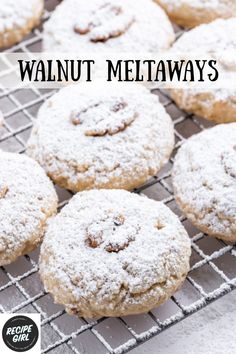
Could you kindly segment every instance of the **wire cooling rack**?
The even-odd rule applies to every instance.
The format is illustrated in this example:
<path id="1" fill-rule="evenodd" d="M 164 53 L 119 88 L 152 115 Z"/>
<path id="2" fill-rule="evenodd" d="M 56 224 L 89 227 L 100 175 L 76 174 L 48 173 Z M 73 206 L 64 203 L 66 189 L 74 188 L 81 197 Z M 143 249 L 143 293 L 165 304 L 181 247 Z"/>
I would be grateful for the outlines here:
<path id="1" fill-rule="evenodd" d="M 191 237 L 192 245 L 191 270 L 182 288 L 168 302 L 146 314 L 119 318 L 102 318 L 91 320 L 68 315 L 61 306 L 54 304 L 50 295 L 45 292 L 39 278 L 38 271 L 38 249 L 30 254 L 20 258 L 13 264 L 0 268 L 0 312 L 29 313 L 40 312 L 42 323 L 42 353 L 58 354 L 62 353 L 71 354 L 75 353 L 86 354 L 125 353 L 195 312 L 234 289 L 236 285 L 236 251 L 234 247 L 216 239 L 208 237 L 197 230 L 181 213 L 174 200 L 171 179 L 172 158 L 157 176 L 153 177 L 150 181 L 136 191 L 156 200 L 161 200 L 177 214 Z M 34 121 L 40 106 L 53 92 L 49 90 L 41 90 L 32 87 L 25 89 L 0 89 L 0 106 L 5 118 L 4 128 L 0 129 L 0 149 L 13 152 L 23 153 Z M 176 141 L 175 152 L 185 139 L 212 125 L 211 123 L 199 118 L 185 113 L 177 108 L 167 95 L 163 92 L 156 90 L 157 94 L 174 121 Z M 14 52 L 27 52 L 32 51 L 39 52 L 41 48 L 41 27 L 32 33 L 23 42 L 7 51 Z M 59 197 L 61 208 L 72 197 L 71 193 L 56 187 Z M 55 0 L 46 0 L 45 20 L 47 19 L 59 1 Z M 176 28 L 177 34 L 181 34 L 180 29 Z M 0 70 L 5 64 L 0 62 Z M 139 353 L 142 354 L 142 346 Z M 159 352 L 157 348 L 155 354 Z"/>

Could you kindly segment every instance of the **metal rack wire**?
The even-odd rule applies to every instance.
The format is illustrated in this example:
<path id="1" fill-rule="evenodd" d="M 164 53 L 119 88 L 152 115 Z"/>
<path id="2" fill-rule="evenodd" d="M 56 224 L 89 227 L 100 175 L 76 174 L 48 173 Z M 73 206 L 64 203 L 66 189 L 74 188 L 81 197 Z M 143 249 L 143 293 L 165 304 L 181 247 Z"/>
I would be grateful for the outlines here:
<path id="1" fill-rule="evenodd" d="M 162 200 L 177 214 L 191 237 L 192 245 L 191 270 L 183 286 L 168 302 L 146 314 L 119 318 L 100 318 L 93 321 L 67 315 L 62 307 L 53 303 L 51 296 L 45 292 L 39 278 L 37 265 L 39 250 L 20 258 L 13 264 L 0 268 L 0 312 L 25 312 L 37 312 L 41 314 L 42 326 L 42 353 L 58 354 L 63 353 L 69 354 L 78 353 L 94 354 L 113 353 L 125 353 L 183 319 L 236 288 L 236 251 L 234 246 L 228 245 L 223 242 L 209 237 L 199 232 L 181 213 L 174 200 L 171 182 L 171 170 L 173 162 L 173 157 L 160 173 L 136 191 L 156 200 Z M 0 131 L 0 149 L 14 152 L 23 153 L 25 149 L 25 144 L 28 138 L 39 107 L 53 92 L 48 90 L 41 90 L 31 87 L 23 90 L 17 88 L 8 90 L 1 86 L 0 91 L 0 106 L 5 118 L 5 125 Z M 177 108 L 167 95 L 163 92 L 156 90 L 155 92 L 159 97 L 174 121 L 176 141 L 176 151 L 181 143 L 190 136 L 213 124 L 194 116 L 188 115 Z M 41 28 L 37 29 L 18 45 L 10 49 L 11 52 L 19 52 L 40 51 L 41 41 Z M 71 193 L 56 187 L 59 197 L 61 207 L 72 197 Z M 46 0 L 45 19 L 49 17 L 50 13 L 60 1 L 54 0 Z M 6 64 L 0 61 L 0 70 Z M 180 35 L 180 29 L 176 29 Z"/>

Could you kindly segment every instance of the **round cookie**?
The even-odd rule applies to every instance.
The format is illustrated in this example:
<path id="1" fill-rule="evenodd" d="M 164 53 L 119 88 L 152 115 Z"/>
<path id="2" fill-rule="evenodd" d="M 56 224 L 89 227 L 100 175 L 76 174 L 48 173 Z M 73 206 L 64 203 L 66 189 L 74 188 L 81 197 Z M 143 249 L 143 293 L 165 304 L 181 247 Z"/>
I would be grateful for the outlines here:
<path id="1" fill-rule="evenodd" d="M 173 183 L 176 200 L 185 214 L 191 221 L 196 226 L 203 232 L 227 241 L 236 242 L 236 123 L 224 125 L 219 125 L 194 136 L 191 138 L 182 146 L 177 154 L 173 170 Z"/>
<path id="2" fill-rule="evenodd" d="M 151 0 L 89 0 L 64 0 L 56 9 L 49 20 L 44 26 L 43 43 L 44 50 L 50 52 L 95 53 L 101 54 L 105 53 L 140 52 L 151 52 L 155 53 L 165 49 L 169 48 L 174 40 L 174 34 L 172 26 L 168 18 L 163 10 Z"/>
<path id="3" fill-rule="evenodd" d="M 236 51 L 236 18 L 225 20 L 217 20 L 209 24 L 200 26 L 184 34 L 174 45 L 172 51 L 178 53 L 192 53 L 196 52 L 196 47 L 200 54 L 206 53 L 215 52 L 215 59 L 217 59 L 222 71 L 224 70 L 231 73 L 232 80 L 235 80 L 236 69 L 235 62 L 230 63 L 223 53 L 227 53 L 233 50 Z M 178 106 L 182 109 L 188 112 L 193 113 L 215 122 L 224 123 L 232 122 L 236 121 L 236 91 L 232 88 L 221 88 L 213 89 L 192 88 L 188 89 L 174 89 L 170 90 L 171 96 Z"/>
<path id="4" fill-rule="evenodd" d="M 236 4 L 235 0 L 177 0 L 154 0 L 160 5 L 161 5 L 171 19 L 173 21 L 179 25 L 185 27 L 191 28 L 199 25 L 204 23 L 208 23 L 218 18 L 228 18 L 236 16 Z"/>
<path id="5" fill-rule="evenodd" d="M 142 184 L 152 176 L 156 174 L 168 159 L 174 146 L 174 135 L 172 121 L 159 101 L 158 97 L 141 85 L 133 84 L 96 82 L 92 83 L 85 83 L 64 88 L 49 99 L 41 108 L 38 115 L 38 119 L 28 143 L 27 153 L 39 162 L 53 181 L 62 187 L 75 191 L 98 188 L 132 189 Z"/>
<path id="6" fill-rule="evenodd" d="M 42 14 L 44 5 L 44 0 L 1 0 L 0 9 L 0 48 L 3 48 L 11 46 L 21 41 L 32 29 L 38 25 Z"/>
<path id="7" fill-rule="evenodd" d="M 40 274 L 46 289 L 53 295 L 55 302 L 64 305 L 68 313 L 86 317 L 111 316 L 120 316 L 140 313 L 148 311 L 166 301 L 182 284 L 189 269 L 189 260 L 191 251 L 189 237 L 175 214 L 162 203 L 122 190 L 93 190 L 77 193 L 55 218 L 50 223 L 42 245 L 40 259 Z"/>
<path id="8" fill-rule="evenodd" d="M 25 155 L 9 153 L 0 151 L 0 248 L 0 266 L 8 264 L 14 261 L 20 256 L 26 254 L 36 248 L 42 240 L 44 233 L 47 220 L 50 216 L 56 213 L 57 207 L 57 196 L 52 184 L 41 167 L 34 161 Z"/>

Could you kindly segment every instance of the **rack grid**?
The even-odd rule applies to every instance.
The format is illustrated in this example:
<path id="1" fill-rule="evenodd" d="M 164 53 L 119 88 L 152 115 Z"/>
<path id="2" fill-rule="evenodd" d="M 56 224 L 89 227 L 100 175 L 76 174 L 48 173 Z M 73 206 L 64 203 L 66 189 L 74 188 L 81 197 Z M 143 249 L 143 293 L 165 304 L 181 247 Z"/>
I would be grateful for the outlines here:
<path id="1" fill-rule="evenodd" d="M 91 320 L 68 315 L 62 307 L 53 303 L 53 299 L 44 290 L 38 274 L 38 249 L 28 255 L 21 257 L 13 264 L 0 268 L 0 312 L 29 313 L 40 313 L 42 322 L 42 353 L 59 354 L 85 353 L 86 354 L 125 353 L 156 335 L 236 288 L 236 251 L 234 245 L 228 245 L 221 241 L 207 236 L 198 231 L 181 213 L 174 199 L 171 181 L 171 172 L 174 155 L 183 141 L 189 137 L 213 125 L 213 124 L 198 117 L 187 114 L 177 108 L 165 92 L 158 90 L 154 90 L 173 119 L 175 130 L 176 144 L 175 151 L 170 161 L 159 174 L 135 191 L 156 200 L 161 200 L 177 214 L 190 235 L 192 246 L 191 269 L 183 286 L 168 302 L 146 314 L 116 318 L 102 318 Z M 9 90 L 0 85 L 0 110 L 4 113 L 5 123 L 4 128 L 0 129 L 0 149 L 13 152 L 23 153 L 33 124 L 40 106 L 53 92 L 52 90 L 43 90 L 32 87 L 25 89 L 14 88 Z M 8 50 L 8 52 L 37 52 L 41 51 L 42 28 L 37 28 L 24 41 Z M 60 202 L 60 207 L 66 204 L 73 194 L 56 186 Z M 59 1 L 55 0 L 46 0 L 44 20 L 48 18 Z M 181 35 L 182 30 L 176 27 L 177 36 Z M 0 60 L 0 71 L 4 64 Z"/>

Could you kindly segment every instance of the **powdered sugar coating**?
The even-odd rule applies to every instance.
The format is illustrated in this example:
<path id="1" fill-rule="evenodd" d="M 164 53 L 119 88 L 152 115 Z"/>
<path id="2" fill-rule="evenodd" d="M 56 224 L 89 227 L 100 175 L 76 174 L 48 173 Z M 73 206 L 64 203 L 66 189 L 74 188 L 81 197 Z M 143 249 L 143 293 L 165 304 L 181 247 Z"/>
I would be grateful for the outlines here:
<path id="1" fill-rule="evenodd" d="M 234 0 L 177 0 L 156 0 L 167 12 L 170 17 L 179 24 L 183 26 L 189 27 L 193 27 L 198 25 L 202 23 L 207 23 L 212 21 L 218 18 L 228 18 L 236 16 L 236 4 Z"/>
<path id="2" fill-rule="evenodd" d="M 40 109 L 38 119 L 28 142 L 28 154 L 39 162 L 53 180 L 61 186 L 74 191 L 95 188 L 117 188 L 132 189 L 143 183 L 151 176 L 157 173 L 170 156 L 174 145 L 173 125 L 169 116 L 159 101 L 158 97 L 152 94 L 143 86 L 136 84 L 107 83 L 103 82 L 81 84 L 65 88 L 49 99 Z"/>
<path id="3" fill-rule="evenodd" d="M 56 302 L 63 304 L 68 312 L 87 317 L 102 316 L 115 316 L 133 314 L 146 311 L 168 299 L 183 281 L 189 268 L 190 242 L 187 233 L 176 216 L 162 203 L 121 190 L 94 190 L 76 194 L 49 225 L 41 250 L 40 265 L 40 273 L 47 290 L 52 293 Z M 96 235 L 97 243 L 88 242 Z"/>
<path id="4" fill-rule="evenodd" d="M 234 55 L 230 63 L 228 53 L 232 52 L 233 56 L 236 49 L 236 18 L 231 19 L 225 20 L 220 19 L 206 25 L 202 25 L 184 34 L 180 38 L 172 47 L 172 51 L 179 53 L 200 53 L 200 55 L 207 53 L 212 53 L 213 59 L 217 59 L 221 72 L 226 71 L 230 74 L 232 80 L 236 80 L 236 61 Z M 171 96 L 182 109 L 202 116 L 205 118 L 218 122 L 231 122 L 236 121 L 236 93 L 235 89 L 228 89 L 224 88 L 211 90 L 205 89 L 171 90 Z"/>
<path id="5" fill-rule="evenodd" d="M 10 45 L 14 42 L 19 41 L 23 35 L 26 35 L 37 23 L 41 15 L 43 8 L 43 0 L 1 0 L 0 9 L 0 47 Z"/>
<path id="6" fill-rule="evenodd" d="M 236 241 L 236 123 L 232 123 L 227 125 L 219 125 L 203 132 L 189 139 L 180 149 L 176 157 L 173 172 L 173 184 L 177 201 L 188 218 L 198 227 L 204 232 L 227 241 Z"/>
<path id="7" fill-rule="evenodd" d="M 11 263 L 18 257 L 32 250 L 41 242 L 44 232 L 47 218 L 56 212 L 57 204 L 57 198 L 56 193 L 52 184 L 41 167 L 27 156 L 23 155 L 8 153 L 0 151 L 0 164 L 1 168 L 0 173 L 0 265 Z"/>
<path id="8" fill-rule="evenodd" d="M 163 10 L 150 0 L 115 0 L 111 1 L 103 0 L 64 0 L 57 8 L 48 22 L 44 25 L 44 50 L 50 52 L 60 52 L 97 53 L 101 54 L 115 52 L 119 53 L 126 52 L 157 52 L 169 48 L 174 39 L 174 33 L 171 24 Z"/>
<path id="9" fill-rule="evenodd" d="M 182 51 L 186 53 L 186 52 L 190 51 L 194 52 L 199 51 L 200 53 L 221 52 L 226 50 L 230 51 L 236 49 L 236 40 L 235 36 L 236 32 L 236 18 L 232 18 L 227 20 L 221 19 L 216 20 L 208 24 L 201 25 L 195 28 L 190 31 L 186 32 L 177 40 L 173 46 L 173 50 L 180 52 Z"/>
<path id="10" fill-rule="evenodd" d="M 36 7 L 39 2 L 38 0 L 1 0 L 0 19 L 1 19 L 0 24 L 0 32 L 14 28 L 14 26 L 18 26 L 20 27 L 24 26 L 28 18 L 32 17 L 33 12 L 33 9 Z"/>

